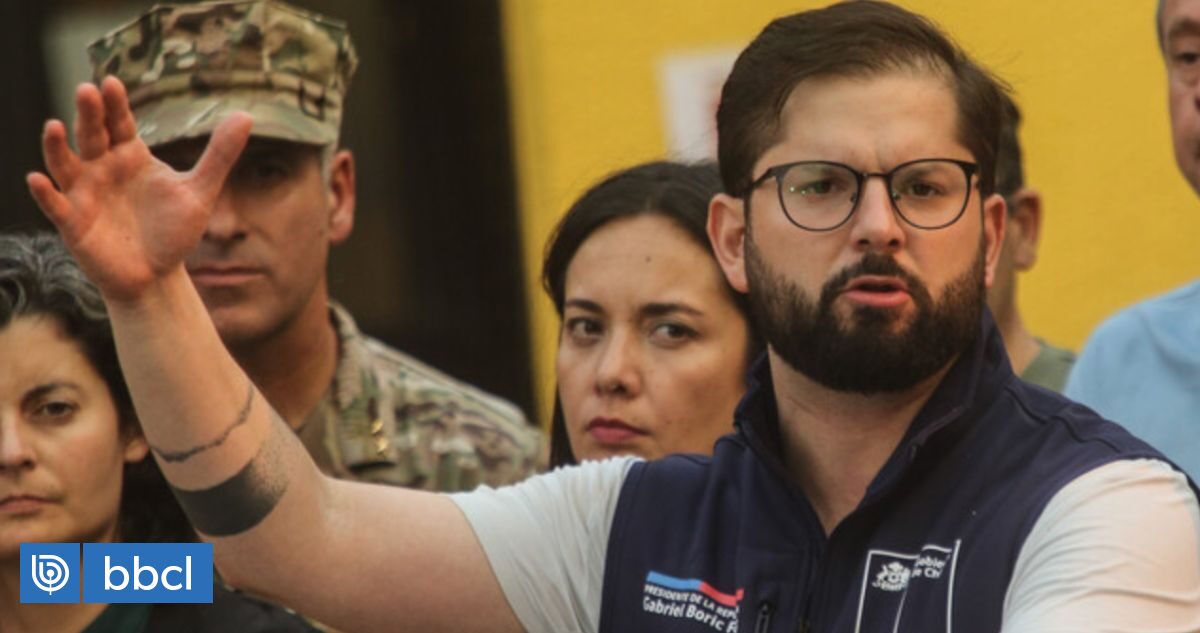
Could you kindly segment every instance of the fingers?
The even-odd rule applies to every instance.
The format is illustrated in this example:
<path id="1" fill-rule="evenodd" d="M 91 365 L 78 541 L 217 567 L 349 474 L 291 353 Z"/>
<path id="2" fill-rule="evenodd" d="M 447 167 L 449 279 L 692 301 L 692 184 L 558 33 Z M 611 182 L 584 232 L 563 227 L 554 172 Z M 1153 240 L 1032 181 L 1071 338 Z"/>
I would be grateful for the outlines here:
<path id="1" fill-rule="evenodd" d="M 213 199 L 218 195 L 228 175 L 248 141 L 252 125 L 252 121 L 249 115 L 240 112 L 229 115 L 214 131 L 205 150 L 191 173 L 191 177 L 202 194 L 207 197 Z"/>
<path id="2" fill-rule="evenodd" d="M 66 197 L 56 189 L 53 182 L 43 174 L 34 172 L 27 175 L 26 180 L 31 194 L 37 204 L 42 211 L 60 231 L 68 243 L 72 242 L 74 236 L 71 232 L 72 225 L 71 223 L 70 204 Z"/>
<path id="3" fill-rule="evenodd" d="M 46 123 L 43 134 L 42 145 L 44 163 L 50 175 L 62 190 L 69 189 L 79 173 L 80 165 L 79 159 L 67 144 L 65 125 L 60 121 L 56 120 L 51 120 Z"/>
<path id="4" fill-rule="evenodd" d="M 128 97 L 125 88 L 120 80 L 112 76 L 106 76 L 101 85 L 101 91 L 105 115 L 105 121 L 109 137 L 112 144 L 118 144 L 137 139 L 137 130 L 135 121 L 129 105 Z"/>
<path id="5" fill-rule="evenodd" d="M 105 119 L 103 102 L 98 90 L 94 85 L 85 83 L 80 85 L 76 91 L 76 102 L 75 137 L 77 148 L 82 159 L 89 160 L 97 158 L 109 149 L 110 141 Z"/>

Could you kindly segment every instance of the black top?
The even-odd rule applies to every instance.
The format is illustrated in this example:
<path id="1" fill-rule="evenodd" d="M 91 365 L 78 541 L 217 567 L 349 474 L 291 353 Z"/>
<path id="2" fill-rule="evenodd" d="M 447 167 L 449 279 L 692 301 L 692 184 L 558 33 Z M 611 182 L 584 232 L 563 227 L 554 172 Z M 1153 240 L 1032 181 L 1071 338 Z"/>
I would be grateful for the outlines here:
<path id="1" fill-rule="evenodd" d="M 300 617 L 284 609 L 229 590 L 215 582 L 213 592 L 213 604 L 112 604 L 81 633 L 311 633 L 317 631 Z"/>

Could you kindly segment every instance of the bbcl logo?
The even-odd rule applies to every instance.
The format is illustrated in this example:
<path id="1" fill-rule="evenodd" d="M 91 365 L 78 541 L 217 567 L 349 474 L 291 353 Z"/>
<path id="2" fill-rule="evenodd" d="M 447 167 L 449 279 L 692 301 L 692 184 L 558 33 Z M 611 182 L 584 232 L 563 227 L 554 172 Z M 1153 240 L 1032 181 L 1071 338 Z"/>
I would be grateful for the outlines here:
<path id="1" fill-rule="evenodd" d="M 32 559 L 33 568 L 32 572 L 33 580 L 37 587 L 50 595 L 64 588 L 70 579 L 70 568 L 62 558 L 52 554 L 33 554 Z"/>
<path id="2" fill-rule="evenodd" d="M 132 569 L 112 564 L 110 556 L 104 555 L 104 592 L 125 590 L 129 586 L 132 575 L 134 591 L 154 591 L 160 582 L 160 575 L 157 568 L 147 565 L 143 566 L 138 555 L 133 556 Z M 161 585 L 163 589 L 170 591 L 190 591 L 192 587 L 192 556 L 186 556 L 184 567 L 174 565 L 163 568 L 161 572 Z M 184 581 L 172 583 L 168 579 L 168 575 L 173 573 L 182 577 Z M 113 578 L 119 575 L 121 579 L 119 583 L 114 583 Z M 149 581 L 142 581 L 145 574 L 149 576 Z"/>
<path id="3" fill-rule="evenodd" d="M 78 544 L 24 544 L 20 545 L 21 603 L 75 603 L 80 601 L 79 574 L 80 549 Z"/>
<path id="4" fill-rule="evenodd" d="M 21 603 L 80 603 L 82 581 L 82 601 L 89 603 L 212 603 L 212 545 L 196 543 L 161 543 L 147 544 L 125 543 L 86 543 L 82 545 L 82 567 L 79 544 L 69 543 L 21 544 Z"/>

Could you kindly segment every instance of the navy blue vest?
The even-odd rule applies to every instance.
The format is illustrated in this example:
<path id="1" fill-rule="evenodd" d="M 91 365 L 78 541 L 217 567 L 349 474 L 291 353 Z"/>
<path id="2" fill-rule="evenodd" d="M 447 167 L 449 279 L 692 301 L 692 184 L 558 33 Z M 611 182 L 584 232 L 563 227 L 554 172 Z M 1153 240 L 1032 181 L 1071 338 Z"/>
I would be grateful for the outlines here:
<path id="1" fill-rule="evenodd" d="M 1051 496 L 1076 477 L 1113 460 L 1146 457 L 1164 459 L 1155 450 L 1078 404 L 1014 378 L 999 332 L 987 314 L 976 344 L 961 356 L 917 416 L 898 448 L 875 477 L 860 505 L 827 537 L 803 491 L 790 482 L 780 457 L 778 423 L 768 366 L 761 360 L 754 371 L 756 382 L 737 409 L 737 432 L 717 442 L 714 457 L 680 456 L 634 465 L 621 490 L 608 545 L 599 631 L 609 633 L 661 632 L 728 633 L 805 632 L 910 633 L 999 631 L 1003 599 L 1021 546 Z"/>

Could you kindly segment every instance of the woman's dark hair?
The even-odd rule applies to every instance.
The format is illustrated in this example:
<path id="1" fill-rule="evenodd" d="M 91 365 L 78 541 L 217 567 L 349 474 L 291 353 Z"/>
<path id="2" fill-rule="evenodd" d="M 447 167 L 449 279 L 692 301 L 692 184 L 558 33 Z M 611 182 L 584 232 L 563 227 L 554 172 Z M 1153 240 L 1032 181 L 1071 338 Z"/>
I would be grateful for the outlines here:
<path id="1" fill-rule="evenodd" d="M 643 215 L 655 215 L 671 219 L 701 248 L 711 253 L 706 227 L 709 201 L 723 190 L 717 166 L 710 162 L 692 164 L 658 161 L 638 165 L 612 174 L 595 185 L 573 204 L 561 220 L 547 244 L 542 271 L 542 284 L 561 318 L 563 313 L 567 269 L 580 246 L 599 228 L 615 220 Z M 576 463 L 567 435 L 561 404 L 556 391 L 554 409 L 551 422 L 551 448 L 550 461 L 552 467 Z M 752 358 L 762 351 L 763 345 L 753 325 L 746 296 L 725 285 L 730 298 L 746 322 L 749 334 L 748 358 Z"/>
<path id="2" fill-rule="evenodd" d="M 69 337 L 80 345 L 89 362 L 105 382 L 118 414 L 120 435 L 127 439 L 141 434 L 129 392 L 120 369 L 108 316 L 99 292 L 86 278 L 61 241 L 53 233 L 41 233 L 0 235 L 0 329 L 6 328 L 17 317 L 38 317 L 52 319 Z M 192 540 L 195 536 L 153 459 L 148 456 L 139 463 L 125 464 L 117 535 L 123 540 L 138 542 L 174 542 Z"/>

